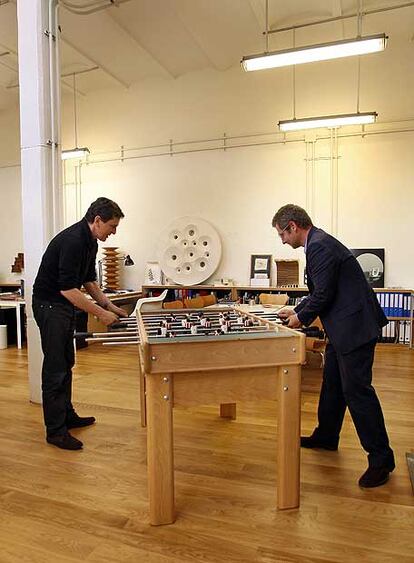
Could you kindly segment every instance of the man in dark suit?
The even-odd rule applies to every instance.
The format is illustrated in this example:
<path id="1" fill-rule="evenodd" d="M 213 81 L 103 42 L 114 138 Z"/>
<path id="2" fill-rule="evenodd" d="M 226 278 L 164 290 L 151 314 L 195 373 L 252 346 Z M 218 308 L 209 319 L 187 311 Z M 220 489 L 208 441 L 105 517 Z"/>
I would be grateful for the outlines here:
<path id="1" fill-rule="evenodd" d="M 374 487 L 384 484 L 395 467 L 393 451 L 390 447 L 380 403 L 372 384 L 372 368 L 376 343 L 382 327 L 388 322 L 356 259 L 350 251 L 336 239 L 320 229 L 315 227 L 305 210 L 296 205 L 288 204 L 279 209 L 273 219 L 272 224 L 284 244 L 288 244 L 293 248 L 304 247 L 306 255 L 306 270 L 309 295 L 293 309 L 282 309 L 279 314 L 291 329 L 310 325 L 319 316 L 329 340 L 327 347 L 318 411 L 318 426 L 310 437 L 301 437 L 301 447 L 338 450 L 339 437 L 346 409 L 348 407 L 362 446 L 368 453 L 368 468 L 359 480 L 360 487 Z"/>

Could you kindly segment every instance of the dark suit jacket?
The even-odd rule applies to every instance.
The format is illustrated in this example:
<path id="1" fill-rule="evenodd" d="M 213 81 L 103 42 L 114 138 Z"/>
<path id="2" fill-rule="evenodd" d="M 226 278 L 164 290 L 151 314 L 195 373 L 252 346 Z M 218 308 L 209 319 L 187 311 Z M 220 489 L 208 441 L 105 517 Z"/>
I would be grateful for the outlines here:
<path id="1" fill-rule="evenodd" d="M 319 315 L 329 340 L 338 353 L 347 353 L 378 337 L 382 328 L 388 322 L 379 304 L 375 294 L 370 287 L 358 262 L 352 253 L 342 243 L 319 228 L 312 227 L 308 235 L 306 250 L 306 261 L 307 283 L 309 290 L 309 296 L 302 301 L 295 309 L 301 323 L 308 327 Z"/>

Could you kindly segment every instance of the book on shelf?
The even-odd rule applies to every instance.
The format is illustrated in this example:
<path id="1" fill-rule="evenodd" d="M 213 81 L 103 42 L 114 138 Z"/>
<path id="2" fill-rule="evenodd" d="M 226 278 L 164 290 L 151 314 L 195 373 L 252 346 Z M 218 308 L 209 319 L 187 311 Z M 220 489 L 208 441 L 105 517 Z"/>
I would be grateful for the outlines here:
<path id="1" fill-rule="evenodd" d="M 405 317 L 409 318 L 411 314 L 411 301 L 412 297 L 411 292 L 388 292 L 386 290 L 382 291 L 376 292 L 377 299 L 384 312 L 387 317 Z"/>

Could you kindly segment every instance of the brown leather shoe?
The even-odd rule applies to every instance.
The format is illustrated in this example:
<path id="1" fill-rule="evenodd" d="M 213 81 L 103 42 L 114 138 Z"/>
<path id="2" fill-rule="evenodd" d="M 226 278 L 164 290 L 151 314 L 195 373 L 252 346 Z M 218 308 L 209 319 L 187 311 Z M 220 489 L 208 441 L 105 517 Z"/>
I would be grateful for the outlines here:
<path id="1" fill-rule="evenodd" d="M 68 432 L 67 433 L 58 435 L 47 436 L 46 441 L 50 444 L 54 445 L 62 449 L 71 450 L 79 450 L 83 448 L 83 443 L 79 440 L 74 437 Z"/>

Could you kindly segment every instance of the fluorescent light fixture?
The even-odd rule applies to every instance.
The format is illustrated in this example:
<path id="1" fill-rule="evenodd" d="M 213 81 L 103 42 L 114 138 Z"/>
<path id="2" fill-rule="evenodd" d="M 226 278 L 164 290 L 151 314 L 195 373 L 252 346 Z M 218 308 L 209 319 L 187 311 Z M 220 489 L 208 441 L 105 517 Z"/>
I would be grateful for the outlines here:
<path id="1" fill-rule="evenodd" d="M 325 116 L 279 121 L 278 125 L 281 131 L 291 131 L 326 127 L 330 128 L 348 125 L 360 125 L 374 123 L 378 114 L 375 112 L 368 112 L 364 113 L 360 113 Z"/>
<path id="2" fill-rule="evenodd" d="M 388 37 L 384 33 L 375 35 L 327 43 L 313 45 L 243 57 L 241 63 L 246 71 L 250 71 L 266 69 L 326 60 L 370 53 L 381 51 L 385 49 Z"/>
<path id="3" fill-rule="evenodd" d="M 85 157 L 90 154 L 90 150 L 86 147 L 81 147 L 83 148 L 76 148 L 68 150 L 65 150 L 61 152 L 61 156 L 62 160 L 75 159 L 75 158 L 80 159 L 84 158 Z"/>

